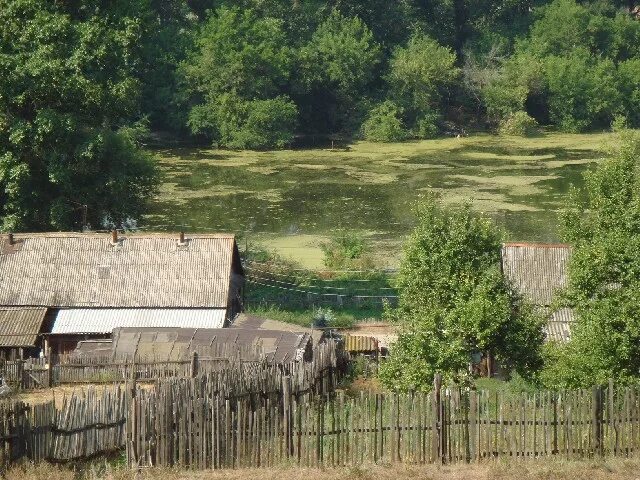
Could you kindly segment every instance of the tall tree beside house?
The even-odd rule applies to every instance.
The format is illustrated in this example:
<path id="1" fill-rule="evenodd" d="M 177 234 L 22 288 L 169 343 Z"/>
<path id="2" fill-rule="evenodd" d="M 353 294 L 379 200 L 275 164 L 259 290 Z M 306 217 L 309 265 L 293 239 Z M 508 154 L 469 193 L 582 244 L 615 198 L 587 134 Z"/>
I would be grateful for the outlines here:
<path id="1" fill-rule="evenodd" d="M 144 37 L 148 12 L 145 2 L 118 1 L 114 2 L 42 2 L 35 0 L 0 0 L 0 142 L 0 228 L 8 230 L 68 229 L 81 226 L 86 210 L 86 220 L 95 226 L 108 222 L 117 224 L 140 215 L 146 199 L 154 190 L 156 182 L 155 168 L 149 157 L 138 149 L 131 129 L 124 130 L 138 114 L 140 83 L 137 78 L 140 72 L 140 46 Z"/>
<path id="2" fill-rule="evenodd" d="M 566 346 L 551 346 L 551 361 L 542 378 L 549 386 L 566 387 L 587 386 L 606 383 L 610 377 L 622 382 L 636 381 L 640 376 L 640 134 L 632 132 L 624 132 L 619 150 L 585 176 L 586 184 L 584 192 L 574 194 L 570 207 L 564 214 L 566 237 L 574 248 L 569 266 L 569 285 L 565 300 L 576 310 L 577 320 L 572 330 L 572 339 Z"/>
<path id="3" fill-rule="evenodd" d="M 400 294 L 399 306 L 392 314 L 400 324 L 401 332 L 388 360 L 381 365 L 380 378 L 387 387 L 396 390 L 429 390 L 435 372 L 441 372 L 450 379 L 459 381 L 468 376 L 468 368 L 474 354 L 490 352 L 500 364 L 527 377 L 541 366 L 541 347 L 543 340 L 542 322 L 510 287 L 499 269 L 501 236 L 489 219 L 477 216 L 471 211 L 470 206 L 444 207 L 431 197 L 417 207 L 418 224 L 406 245 L 397 284 Z"/>

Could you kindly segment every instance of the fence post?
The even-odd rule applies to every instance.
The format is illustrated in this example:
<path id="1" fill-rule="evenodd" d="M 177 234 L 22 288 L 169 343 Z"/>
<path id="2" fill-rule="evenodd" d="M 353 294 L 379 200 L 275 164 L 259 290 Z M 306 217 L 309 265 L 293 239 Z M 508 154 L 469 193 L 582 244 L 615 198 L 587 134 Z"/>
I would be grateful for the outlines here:
<path id="1" fill-rule="evenodd" d="M 434 425 L 434 430 L 432 438 L 432 457 L 443 464 L 444 462 L 445 449 L 443 447 L 443 417 L 441 397 L 442 377 L 440 373 L 436 373 L 434 377 L 433 397 L 432 410 Z"/>
<path id="2" fill-rule="evenodd" d="M 191 378 L 195 378 L 197 376 L 198 370 L 198 355 L 196 351 L 192 352 L 192 353 L 190 369 L 190 374 Z"/>
<path id="3" fill-rule="evenodd" d="M 602 431 L 602 420 L 603 416 L 602 403 L 602 389 L 598 386 L 592 386 L 592 413 L 591 417 L 592 426 L 593 452 L 599 456 L 603 456 Z"/>
<path id="4" fill-rule="evenodd" d="M 19 389 L 23 390 L 28 388 L 27 387 L 27 380 L 25 372 L 25 360 L 23 359 L 19 359 L 16 363 L 17 370 L 19 381 Z"/>
<path id="5" fill-rule="evenodd" d="M 289 457 L 292 453 L 292 448 L 293 444 L 291 436 L 292 431 L 291 426 L 291 393 L 290 376 L 283 376 L 282 379 L 283 412 L 285 440 L 286 456 Z"/>

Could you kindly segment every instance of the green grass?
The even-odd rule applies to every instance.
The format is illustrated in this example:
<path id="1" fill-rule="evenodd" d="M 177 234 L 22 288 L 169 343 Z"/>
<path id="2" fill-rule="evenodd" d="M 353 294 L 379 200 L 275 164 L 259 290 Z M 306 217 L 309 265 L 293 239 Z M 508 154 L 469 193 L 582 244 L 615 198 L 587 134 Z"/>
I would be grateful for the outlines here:
<path id="1" fill-rule="evenodd" d="M 238 233 L 310 268 L 322 267 L 320 244 L 337 230 L 356 230 L 372 244 L 380 267 L 396 267 L 400 258 L 399 247 L 413 225 L 411 205 L 428 191 L 439 192 L 447 202 L 471 201 L 475 208 L 488 214 L 507 230 L 510 240 L 558 241 L 558 211 L 563 208 L 570 185 L 581 185 L 583 173 L 616 138 L 612 133 L 579 134 L 545 133 L 539 137 L 525 138 L 481 134 L 459 139 L 453 138 L 385 144 L 358 142 L 344 149 L 312 149 L 257 152 L 220 150 L 207 148 L 179 148 L 154 150 L 165 178 L 159 194 L 152 202 L 150 214 L 143 219 L 143 228 L 151 230 L 224 231 Z"/>

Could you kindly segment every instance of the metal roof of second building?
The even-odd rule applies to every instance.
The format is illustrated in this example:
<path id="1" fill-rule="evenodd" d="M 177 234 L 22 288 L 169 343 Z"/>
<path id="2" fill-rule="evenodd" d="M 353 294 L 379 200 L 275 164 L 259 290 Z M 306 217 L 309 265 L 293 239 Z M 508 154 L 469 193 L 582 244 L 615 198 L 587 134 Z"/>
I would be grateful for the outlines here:
<path id="1" fill-rule="evenodd" d="M 38 334 L 41 330 L 42 326 L 47 310 L 46 308 L 38 308 L 0 307 L 0 347 L 26 347 L 35 346 Z"/>
<path id="2" fill-rule="evenodd" d="M 188 235 L 181 245 L 178 235 L 123 235 L 113 244 L 111 236 L 106 234 L 16 234 L 11 243 L 5 235 L 0 238 L 0 305 L 59 307 L 108 307 L 223 308 L 227 306 L 231 276 L 234 270 L 241 274 L 236 243 L 233 235 Z"/>
<path id="3" fill-rule="evenodd" d="M 571 250 L 569 246 L 561 244 L 509 243 L 502 247 L 502 265 L 503 273 L 516 289 L 530 302 L 538 306 L 550 306 L 556 293 L 567 285 L 567 271 Z"/>

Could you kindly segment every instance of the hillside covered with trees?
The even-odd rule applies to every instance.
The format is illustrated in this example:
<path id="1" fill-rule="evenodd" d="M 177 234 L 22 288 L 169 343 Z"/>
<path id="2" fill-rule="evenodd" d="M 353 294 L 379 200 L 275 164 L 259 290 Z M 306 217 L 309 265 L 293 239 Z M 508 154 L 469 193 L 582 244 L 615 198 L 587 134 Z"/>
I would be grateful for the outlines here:
<path id="1" fill-rule="evenodd" d="M 237 149 L 283 148 L 298 139 L 337 136 L 347 139 L 365 138 L 378 142 L 429 138 L 475 130 L 499 130 L 511 134 L 529 134 L 542 124 L 573 132 L 621 126 L 640 127 L 640 13 L 634 0 L 510 0 L 488 1 L 452 0 L 417 1 L 347 0 L 143 0 L 44 2 L 37 0 L 0 0 L 0 216 L 3 230 L 78 228 L 85 224 L 119 224 L 138 215 L 159 181 L 153 163 L 139 148 L 139 141 L 151 130 L 172 136 Z"/>

